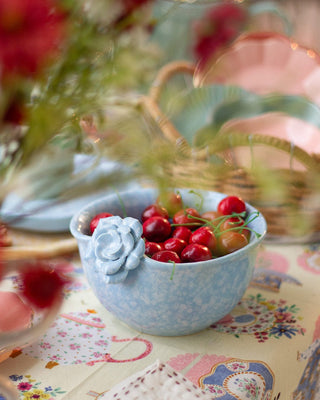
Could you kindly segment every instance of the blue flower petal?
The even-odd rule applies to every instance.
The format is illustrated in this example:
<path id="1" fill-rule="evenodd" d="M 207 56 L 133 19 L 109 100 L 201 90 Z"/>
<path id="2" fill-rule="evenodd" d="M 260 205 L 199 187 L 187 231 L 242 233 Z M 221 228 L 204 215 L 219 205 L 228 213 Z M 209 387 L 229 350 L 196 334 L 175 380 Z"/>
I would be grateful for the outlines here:
<path id="1" fill-rule="evenodd" d="M 129 229 L 129 232 L 125 233 L 126 232 L 121 232 L 121 236 L 123 248 L 123 252 L 126 256 L 134 249 L 135 243 L 134 239 Z"/>
<path id="2" fill-rule="evenodd" d="M 125 258 L 123 255 L 122 257 L 116 260 L 111 260 L 107 261 L 98 259 L 97 262 L 97 267 L 105 274 L 114 274 L 118 272 L 125 262 Z"/>
<path id="3" fill-rule="evenodd" d="M 100 235 L 96 245 L 95 252 L 96 257 L 99 259 L 115 260 L 120 257 L 123 251 L 123 246 L 121 238 L 118 232 L 113 229 L 109 229 L 107 232 Z"/>
<path id="4" fill-rule="evenodd" d="M 128 270 L 132 270 L 136 268 L 140 263 L 145 251 L 145 244 L 144 240 L 140 238 L 137 245 L 136 246 L 133 250 L 128 256 L 124 267 Z"/>
<path id="5" fill-rule="evenodd" d="M 143 232 L 143 229 L 141 223 L 137 219 L 130 217 L 126 217 L 123 221 L 124 224 L 129 226 L 133 235 L 134 235 L 135 241 L 137 241 L 140 239 Z"/>
<path id="6" fill-rule="evenodd" d="M 108 284 L 117 284 L 123 282 L 126 278 L 128 274 L 128 270 L 124 270 L 124 269 L 120 271 L 113 275 L 105 275 L 105 282 Z"/>

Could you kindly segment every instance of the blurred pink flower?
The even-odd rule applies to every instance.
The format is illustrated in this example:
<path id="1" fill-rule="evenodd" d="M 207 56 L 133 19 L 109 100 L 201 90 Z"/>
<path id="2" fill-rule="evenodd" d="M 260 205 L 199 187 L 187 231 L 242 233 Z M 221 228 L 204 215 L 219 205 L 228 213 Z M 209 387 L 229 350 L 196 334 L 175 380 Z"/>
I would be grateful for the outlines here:
<path id="1" fill-rule="evenodd" d="M 63 12 L 56 7 L 57 2 L 52 0 L 0 0 L 0 70 L 2 78 L 5 78 L 19 75 L 29 77 L 38 74 L 47 63 L 58 48 L 64 36 L 65 26 L 65 17 Z"/>
<path id="2" fill-rule="evenodd" d="M 149 0 L 121 0 L 122 3 L 126 11 L 127 12 L 131 12 L 149 2 L 151 1 Z"/>
<path id="3" fill-rule="evenodd" d="M 194 54 L 196 58 L 200 63 L 200 66 L 204 64 L 218 51 L 233 41 L 240 33 L 243 29 L 247 21 L 247 10 L 239 5 L 229 3 L 211 7 L 208 12 L 199 20 L 195 21 L 194 26 L 195 35 Z"/>
<path id="4" fill-rule="evenodd" d="M 58 272 L 51 268 L 49 264 L 44 262 L 37 262 L 36 264 L 28 263 L 24 264 L 23 269 L 20 274 L 20 277 L 22 285 L 22 293 L 26 300 L 36 307 L 43 308 L 51 307 L 54 303 L 61 296 L 64 285 L 69 281 L 63 278 Z"/>

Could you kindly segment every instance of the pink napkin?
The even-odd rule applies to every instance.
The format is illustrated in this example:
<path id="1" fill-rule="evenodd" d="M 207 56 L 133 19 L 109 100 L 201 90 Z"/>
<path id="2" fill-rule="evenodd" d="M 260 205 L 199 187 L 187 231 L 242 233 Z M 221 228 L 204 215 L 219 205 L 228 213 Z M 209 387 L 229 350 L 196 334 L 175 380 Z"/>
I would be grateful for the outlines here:
<path id="1" fill-rule="evenodd" d="M 104 395 L 103 400 L 139 400 L 143 399 L 154 400 L 193 400 L 197 399 L 206 400 L 213 400 L 212 396 L 207 394 L 178 372 L 173 369 L 168 365 L 157 361 L 157 362 L 149 366 L 145 369 L 124 380 Z"/>

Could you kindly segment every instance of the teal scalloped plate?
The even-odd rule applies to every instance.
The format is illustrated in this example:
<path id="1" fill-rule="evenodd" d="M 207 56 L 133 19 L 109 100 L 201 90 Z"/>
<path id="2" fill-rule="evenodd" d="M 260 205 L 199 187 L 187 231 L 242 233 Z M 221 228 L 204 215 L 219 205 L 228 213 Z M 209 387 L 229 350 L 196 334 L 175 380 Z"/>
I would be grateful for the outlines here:
<path id="1" fill-rule="evenodd" d="M 13 192 L 8 194 L 2 204 L 0 211 L 0 217 L 5 223 L 14 228 L 22 229 L 27 231 L 53 233 L 57 232 L 69 232 L 69 224 L 72 217 L 78 210 L 95 200 L 110 193 L 114 193 L 115 188 L 105 188 L 102 190 L 98 190 L 92 193 L 73 198 L 67 201 L 60 201 L 56 198 L 46 199 L 34 199 L 26 201 L 19 195 Z M 86 182 L 91 179 L 110 174 L 120 169 L 119 163 L 103 159 L 97 167 L 81 181 Z M 90 156 L 81 154 L 75 156 L 74 163 L 74 168 L 77 172 L 85 162 L 90 161 Z M 140 188 L 139 184 L 134 182 L 119 184 L 116 189 L 119 192 L 126 190 Z"/>
<path id="2" fill-rule="evenodd" d="M 300 146 L 304 147 L 301 127 L 304 127 L 309 137 L 309 148 L 304 148 L 306 151 L 313 152 L 320 137 L 320 110 L 319 106 L 302 96 L 296 95 L 285 95 L 277 94 L 259 95 L 234 86 L 213 85 L 193 89 L 176 96 L 169 102 L 167 107 L 164 111 L 181 135 L 192 145 L 201 142 L 201 135 L 205 127 L 210 127 L 213 135 L 225 125 L 233 121 L 247 121 L 261 117 L 262 124 L 269 116 L 271 121 L 274 116 L 281 114 L 283 120 L 280 127 L 273 126 L 274 131 L 268 134 L 275 134 L 287 124 L 290 123 L 290 133 L 284 138 Z"/>

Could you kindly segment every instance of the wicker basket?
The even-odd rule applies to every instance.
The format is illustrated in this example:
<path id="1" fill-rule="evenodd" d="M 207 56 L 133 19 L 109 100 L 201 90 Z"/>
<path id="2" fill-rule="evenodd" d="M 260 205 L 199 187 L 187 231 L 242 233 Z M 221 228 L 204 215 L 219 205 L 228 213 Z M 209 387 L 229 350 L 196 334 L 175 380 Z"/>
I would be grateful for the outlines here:
<path id="1" fill-rule="evenodd" d="M 161 107 L 161 98 L 165 86 L 169 85 L 172 78 L 178 75 L 185 74 L 195 77 L 195 67 L 191 62 L 175 61 L 166 65 L 160 69 L 148 94 L 143 100 L 143 105 L 147 112 L 158 125 L 165 138 L 176 146 L 177 158 L 168 171 L 168 184 L 173 187 L 192 187 L 219 191 L 229 194 L 238 195 L 261 211 L 267 220 L 269 236 L 276 239 L 293 238 L 310 240 L 317 237 L 320 230 L 320 206 L 319 197 L 320 169 L 319 156 L 315 154 L 310 154 L 299 147 L 287 141 L 276 137 L 258 134 L 234 133 L 218 135 L 210 144 L 203 148 L 198 148 L 190 145 L 170 120 Z M 290 162 L 286 168 L 276 168 L 268 171 L 269 184 L 267 188 L 261 184 L 261 170 L 258 175 L 253 167 L 239 165 L 233 158 L 234 151 L 243 148 L 250 152 L 257 147 L 264 152 L 266 148 L 276 158 L 278 152 L 283 153 Z M 221 168 L 209 161 L 213 154 L 218 155 L 224 160 L 224 164 Z M 298 163 L 301 167 L 293 168 L 293 163 Z"/>

